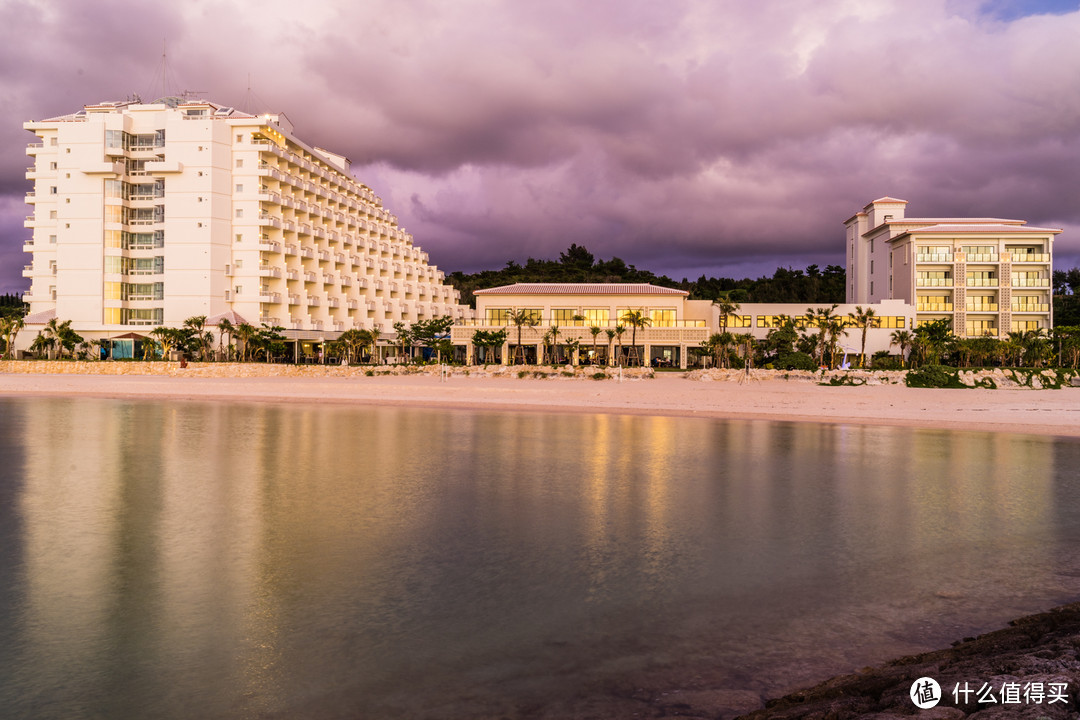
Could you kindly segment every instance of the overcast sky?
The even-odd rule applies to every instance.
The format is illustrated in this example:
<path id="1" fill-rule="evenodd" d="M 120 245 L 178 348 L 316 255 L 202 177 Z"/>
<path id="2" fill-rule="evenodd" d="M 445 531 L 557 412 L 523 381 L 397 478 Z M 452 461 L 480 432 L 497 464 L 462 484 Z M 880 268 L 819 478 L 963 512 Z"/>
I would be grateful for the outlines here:
<path id="1" fill-rule="evenodd" d="M 572 243 L 673 277 L 769 275 L 776 266 L 843 264 L 842 222 L 871 200 L 887 194 L 908 200 L 911 216 L 999 216 L 1065 229 L 1055 248 L 1058 269 L 1080 263 L 1080 0 L 367 0 L 294 2 L 221 0 L 0 0 L 0 94 L 6 119 L 0 128 L 0 292 L 24 291 L 24 229 L 27 157 L 23 148 L 35 139 L 20 124 L 137 93 L 146 100 L 183 90 L 204 91 L 201 97 L 247 110 L 285 112 L 304 141 L 349 155 L 357 178 L 372 187 L 442 270 L 474 271 L 532 257 L 553 258 Z M 164 88 L 161 70 L 162 41 L 169 49 Z"/>

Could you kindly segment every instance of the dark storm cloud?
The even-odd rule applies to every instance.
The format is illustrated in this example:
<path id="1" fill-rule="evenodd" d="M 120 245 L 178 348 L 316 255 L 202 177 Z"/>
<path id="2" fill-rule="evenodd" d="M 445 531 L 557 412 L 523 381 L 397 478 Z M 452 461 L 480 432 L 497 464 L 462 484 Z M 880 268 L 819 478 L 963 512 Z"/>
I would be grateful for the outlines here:
<path id="1" fill-rule="evenodd" d="M 1044 16 L 1040 5 L 966 0 L 849 0 L 740 2 L 606 0 L 541 2 L 377 0 L 353 3 L 309 3 L 303 13 L 280 1 L 250 5 L 224 2 L 159 3 L 9 3 L 0 10 L 0 63 L 11 122 L 0 133 L 0 193 L 22 197 L 27 135 L 16 121 L 72 111 L 86 103 L 145 91 L 160 60 L 160 38 L 132 28 L 160 27 L 169 38 L 170 64 L 182 87 L 209 91 L 206 97 L 247 109 L 285 111 L 304 140 L 350 155 L 358 178 L 372 187 L 445 270 L 499 267 L 511 258 L 552 257 L 574 242 L 657 271 L 761 267 L 842 261 L 840 223 L 869 201 L 886 194 L 910 199 L 912 215 L 997 215 L 1070 228 L 1080 225 L 1080 94 L 1073 89 L 1080 72 L 1080 11 Z M 1063 235 L 1057 251 L 1065 259 L 1075 241 Z"/>

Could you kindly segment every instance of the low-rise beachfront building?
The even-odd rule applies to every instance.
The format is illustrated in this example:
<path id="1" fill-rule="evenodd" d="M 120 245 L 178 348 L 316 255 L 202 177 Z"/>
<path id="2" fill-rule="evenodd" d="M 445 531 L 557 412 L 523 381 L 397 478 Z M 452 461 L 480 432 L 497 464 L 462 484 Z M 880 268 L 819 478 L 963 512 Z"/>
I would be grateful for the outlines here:
<path id="1" fill-rule="evenodd" d="M 34 161 L 25 175 L 35 183 L 26 200 L 34 209 L 24 224 L 33 230 L 23 249 L 33 258 L 23 271 L 32 284 L 25 297 L 35 324 L 52 317 L 71 321 L 74 330 L 91 339 L 144 333 L 154 326 L 180 326 L 189 316 L 231 317 L 285 328 L 285 335 L 295 341 L 319 342 L 356 327 L 390 333 L 394 322 L 470 315 L 456 292 L 371 189 L 354 179 L 347 157 L 304 143 L 283 114 L 253 115 L 203 100 L 164 98 L 148 104 L 137 100 L 89 105 L 73 114 L 23 124 L 39 138 L 25 150 Z M 24 343 L 34 336 L 32 325 L 18 338 Z"/>
<path id="2" fill-rule="evenodd" d="M 626 363 L 686 368 L 695 349 L 725 327 L 733 334 L 749 334 L 760 342 L 788 316 L 800 327 L 807 327 L 806 312 L 826 309 L 842 319 L 857 311 L 856 305 L 757 303 L 745 303 L 723 321 L 718 307 L 709 301 L 689 299 L 685 291 L 648 284 L 520 283 L 475 291 L 477 307 L 474 319 L 461 321 L 452 328 L 452 342 L 466 348 L 466 361 L 471 364 L 479 360 L 473 338 L 478 330 L 490 332 L 506 331 L 507 337 L 496 357 L 504 364 L 517 362 L 534 363 L 546 358 L 544 347 L 551 344 L 552 328 L 556 328 L 554 344 L 560 347 L 557 358 L 569 361 L 576 350 L 578 362 L 604 365 L 621 356 Z M 897 299 L 860 306 L 875 311 L 874 325 L 867 330 L 867 355 L 882 350 L 893 352 L 892 333 L 913 327 L 915 308 Z M 850 326 L 841 338 L 842 349 L 851 355 L 861 351 L 861 329 Z M 649 319 L 647 324 L 635 331 L 625 319 L 626 312 L 637 312 Z M 514 315 L 520 313 L 519 319 L 528 318 L 528 323 L 515 322 Z"/>
<path id="3" fill-rule="evenodd" d="M 899 299 L 916 307 L 916 324 L 948 318 L 955 334 L 961 337 L 999 336 L 1012 332 L 1052 328 L 1052 271 L 1053 241 L 1061 229 L 1027 226 L 1025 221 L 999 218 L 906 218 L 907 201 L 886 197 L 873 201 L 846 221 L 847 299 L 849 303 L 876 303 L 886 299 Z"/>

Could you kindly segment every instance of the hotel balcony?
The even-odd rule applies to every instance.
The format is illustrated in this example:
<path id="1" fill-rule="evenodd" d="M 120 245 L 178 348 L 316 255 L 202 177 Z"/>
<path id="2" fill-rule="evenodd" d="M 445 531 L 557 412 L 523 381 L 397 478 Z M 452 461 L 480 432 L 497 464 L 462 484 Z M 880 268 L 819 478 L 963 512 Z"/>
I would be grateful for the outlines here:
<path id="1" fill-rule="evenodd" d="M 1045 303 L 1021 304 L 1017 303 L 1013 303 L 1011 308 L 1014 313 L 1020 312 L 1023 313 L 1045 313 L 1049 312 L 1049 304 Z"/>
<path id="2" fill-rule="evenodd" d="M 276 242 L 268 241 L 263 240 L 258 245 L 258 249 L 263 252 L 267 252 L 276 254 L 280 254 L 282 251 L 282 245 Z"/>
<path id="3" fill-rule="evenodd" d="M 34 247 L 34 239 L 29 239 L 24 241 L 23 248 L 23 252 L 33 252 L 35 248 Z"/>
<path id="4" fill-rule="evenodd" d="M 308 296 L 306 303 L 308 307 L 319 307 L 321 303 L 320 302 L 320 298 L 317 296 Z"/>
<path id="5" fill-rule="evenodd" d="M 952 263 L 954 259 L 952 254 L 916 254 L 916 263 L 937 263 L 941 264 Z"/>
<path id="6" fill-rule="evenodd" d="M 259 299 L 260 303 L 271 304 L 279 304 L 281 301 L 281 294 L 277 292 L 261 292 Z"/>
<path id="7" fill-rule="evenodd" d="M 967 253 L 963 255 L 967 263 L 994 263 L 999 262 L 999 255 L 995 253 Z"/>
<path id="8" fill-rule="evenodd" d="M 282 272 L 280 268 L 274 266 L 264 265 L 259 267 L 259 277 L 282 278 Z"/>
<path id="9" fill-rule="evenodd" d="M 30 204 L 36 204 L 36 191 L 31 191 L 26 193 L 25 199 L 25 203 Z"/>
<path id="10" fill-rule="evenodd" d="M 177 161 L 163 160 L 165 161 L 150 161 L 145 163 L 145 169 L 148 174 L 177 174 L 183 172 L 183 165 Z"/>
<path id="11" fill-rule="evenodd" d="M 298 249 L 296 245 L 288 244 L 284 246 L 284 254 L 287 256 L 294 256 L 298 254 Z"/>
<path id="12" fill-rule="evenodd" d="M 334 275 L 330 274 L 322 274 L 322 282 L 324 286 L 333 285 L 335 281 Z"/>
<path id="13" fill-rule="evenodd" d="M 32 265 L 25 265 L 22 271 L 22 276 L 27 278 L 32 277 L 33 273 L 33 269 Z"/>
<path id="14" fill-rule="evenodd" d="M 335 297 L 330 297 L 327 301 L 327 306 L 330 308 L 338 308 L 340 305 L 340 300 Z"/>
<path id="15" fill-rule="evenodd" d="M 998 287 L 999 283 L 999 278 L 968 278 L 966 281 L 966 287 Z"/>
<path id="16" fill-rule="evenodd" d="M 1016 253 L 1009 256 L 1012 263 L 1049 263 L 1051 256 L 1047 253 Z"/>
<path id="17" fill-rule="evenodd" d="M 321 250 L 318 254 L 319 262 L 329 262 L 331 259 L 331 254 L 326 250 Z"/>
<path id="18" fill-rule="evenodd" d="M 313 283 L 317 282 L 317 278 L 315 273 L 310 271 L 304 273 L 304 283 Z"/>
<path id="19" fill-rule="evenodd" d="M 288 304 L 291 306 L 295 306 L 300 304 L 300 296 L 296 294 L 288 294 Z"/>
<path id="20" fill-rule="evenodd" d="M 300 272 L 295 269 L 289 269 L 286 274 L 287 279 L 291 281 L 296 281 L 300 279 Z"/>
<path id="21" fill-rule="evenodd" d="M 359 308 L 359 301 L 355 299 L 347 299 L 347 308 L 351 310 L 355 310 Z"/>
<path id="22" fill-rule="evenodd" d="M 313 249 L 309 247 L 302 247 L 300 250 L 300 256 L 305 259 L 314 259 L 315 255 Z"/>
<path id="23" fill-rule="evenodd" d="M 966 306 L 966 313 L 994 313 L 998 312 L 998 303 L 988 303 L 976 304 L 968 303 Z"/>
<path id="24" fill-rule="evenodd" d="M 275 327 L 280 325 L 280 319 L 277 317 L 261 315 L 259 319 L 260 323 L 268 326 Z"/>
<path id="25" fill-rule="evenodd" d="M 260 226 L 270 226 L 276 228 L 282 228 L 282 222 L 280 218 L 266 214 L 260 214 L 258 220 Z"/>
<path id="26" fill-rule="evenodd" d="M 36 155 L 38 152 L 44 148 L 44 143 L 29 143 L 26 148 L 26 154 L 32 156 Z"/>
<path id="27" fill-rule="evenodd" d="M 36 219 L 35 215 L 30 215 L 25 217 L 24 223 L 24 227 L 29 228 L 35 227 Z"/>
<path id="28" fill-rule="evenodd" d="M 1050 287 L 1050 278 L 1012 278 L 1012 287 L 1037 287 L 1046 288 Z"/>

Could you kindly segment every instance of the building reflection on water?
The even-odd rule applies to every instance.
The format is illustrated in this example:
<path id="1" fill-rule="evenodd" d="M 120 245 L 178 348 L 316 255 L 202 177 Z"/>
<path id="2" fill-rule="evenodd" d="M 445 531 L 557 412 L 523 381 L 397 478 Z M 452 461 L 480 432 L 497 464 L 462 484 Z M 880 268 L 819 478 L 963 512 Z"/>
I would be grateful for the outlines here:
<path id="1" fill-rule="evenodd" d="M 26 715 L 188 716 L 231 717 L 296 712 L 330 717 L 346 708 L 409 715 L 462 704 L 461 718 L 559 692 L 584 693 L 607 672 L 646 672 L 657 658 L 702 657 L 734 676 L 759 671 L 763 690 L 791 669 L 770 666 L 782 649 L 812 673 L 823 642 L 857 644 L 874 633 L 942 632 L 972 614 L 994 615 L 1075 590 L 1060 566 L 1074 546 L 1062 529 L 1080 514 L 1069 471 L 1080 455 L 1076 444 L 1040 438 L 931 430 L 603 415 L 481 413 L 331 406 L 209 403 L 35 400 L 5 402 L 14 436 L 3 457 L 22 457 L 13 486 L 19 537 L 0 567 L 14 569 L 10 632 L 16 641 L 4 654 L 12 697 L 0 697 Z M 844 661 L 880 650 L 873 640 L 867 649 L 837 648 Z"/>

